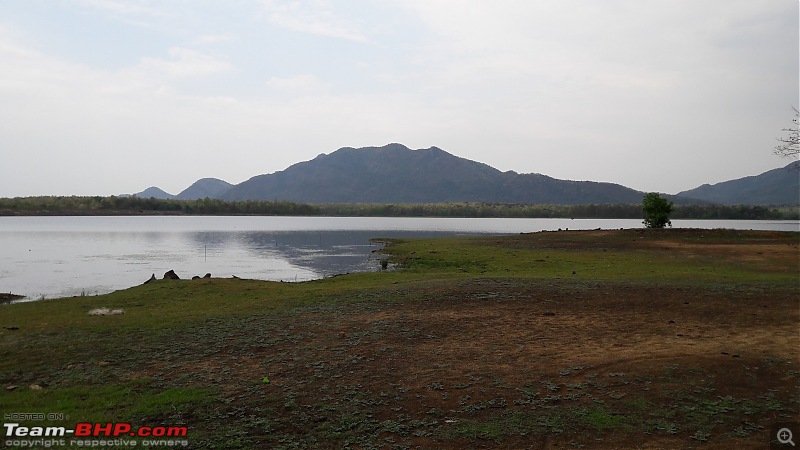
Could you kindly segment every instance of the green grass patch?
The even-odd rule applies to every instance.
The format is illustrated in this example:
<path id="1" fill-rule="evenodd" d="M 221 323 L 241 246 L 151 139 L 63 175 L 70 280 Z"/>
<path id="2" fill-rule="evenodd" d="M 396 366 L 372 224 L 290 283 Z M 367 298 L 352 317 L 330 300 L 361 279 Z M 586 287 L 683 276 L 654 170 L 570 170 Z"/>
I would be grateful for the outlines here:
<path id="1" fill-rule="evenodd" d="M 623 424 L 625 419 L 620 415 L 614 415 L 602 408 L 593 407 L 595 408 L 590 408 L 581 414 L 581 417 L 586 426 L 590 427 L 598 431 L 604 431 L 616 428 Z"/>
<path id="2" fill-rule="evenodd" d="M 64 415 L 64 421 L 77 422 L 108 422 L 131 421 L 141 424 L 158 424 L 167 419 L 174 422 L 181 419 L 185 420 L 196 415 L 197 411 L 213 404 L 217 393 L 212 388 L 176 387 L 160 390 L 137 383 L 115 383 L 95 386 L 79 386 L 57 387 L 40 390 L 33 390 L 25 386 L 1 393 L 2 403 L 0 414 L 24 412 L 50 412 Z M 41 425 L 63 425 L 63 422 L 43 421 Z"/>
<path id="3" fill-rule="evenodd" d="M 418 272 L 447 274 L 457 276 L 504 276 L 534 278 L 564 278 L 584 280 L 621 281 L 679 281 L 685 283 L 714 283 L 723 282 L 783 284 L 796 287 L 797 264 L 794 260 L 794 267 L 765 267 L 758 258 L 749 259 L 733 258 L 700 252 L 689 255 L 682 251 L 680 242 L 711 244 L 721 241 L 729 245 L 755 245 L 775 242 L 759 235 L 716 232 L 703 241 L 694 234 L 679 233 L 669 234 L 669 230 L 650 230 L 641 233 L 630 230 L 605 240 L 587 232 L 548 232 L 522 236 L 476 237 L 442 239 L 392 240 L 391 254 L 393 262 Z M 800 233 L 786 233 L 780 235 L 784 244 L 790 246 L 800 244 Z M 679 245 L 664 245 L 667 240 Z"/>

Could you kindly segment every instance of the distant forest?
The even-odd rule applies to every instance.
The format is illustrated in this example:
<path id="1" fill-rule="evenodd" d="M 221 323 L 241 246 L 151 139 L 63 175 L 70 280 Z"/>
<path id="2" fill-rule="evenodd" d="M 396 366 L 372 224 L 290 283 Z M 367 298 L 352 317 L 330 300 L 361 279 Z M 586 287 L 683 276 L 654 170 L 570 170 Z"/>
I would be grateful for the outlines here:
<path id="1" fill-rule="evenodd" d="M 39 196 L 34 197 L 0 198 L 0 216 L 65 215 L 270 215 L 293 216 L 418 217 L 578 218 L 634 219 L 643 217 L 640 204 L 544 205 L 469 203 L 399 204 L 306 204 L 279 201 L 226 201 L 206 198 L 198 200 L 169 200 L 133 197 L 69 196 Z M 800 220 L 800 207 L 771 207 L 744 205 L 675 205 L 671 219 L 790 220 Z"/>

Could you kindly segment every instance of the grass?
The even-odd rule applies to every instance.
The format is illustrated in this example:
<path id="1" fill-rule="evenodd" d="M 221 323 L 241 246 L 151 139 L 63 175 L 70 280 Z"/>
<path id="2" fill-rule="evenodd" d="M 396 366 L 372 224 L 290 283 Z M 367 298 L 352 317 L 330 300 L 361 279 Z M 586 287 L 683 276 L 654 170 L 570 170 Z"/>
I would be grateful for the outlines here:
<path id="1" fill-rule="evenodd" d="M 688 237 L 686 246 L 707 244 L 734 237 L 740 245 L 762 242 L 764 238 L 752 233 L 711 231 L 701 238 L 694 234 L 685 235 L 684 230 L 631 230 L 615 234 L 613 239 L 595 240 L 589 234 L 582 236 L 567 232 L 540 233 L 534 247 L 530 247 L 531 241 L 524 236 L 490 239 L 484 237 L 451 239 L 444 242 L 429 241 L 415 242 L 413 246 L 404 246 L 407 241 L 397 240 L 392 250 L 398 261 L 419 271 L 455 274 L 480 274 L 488 276 L 512 276 L 528 278 L 571 278 L 581 280 L 627 281 L 651 280 L 655 279 L 682 282 L 715 282 L 733 279 L 738 282 L 797 283 L 794 275 L 762 261 L 758 264 L 744 263 L 738 258 L 726 258 L 718 254 L 704 254 L 701 250 L 688 254 L 681 243 L 675 243 L 673 239 Z"/>
<path id="2" fill-rule="evenodd" d="M 38 412 L 63 414 L 64 419 L 23 425 L 72 425 L 78 421 L 129 421 L 142 426 L 187 424 L 192 448 L 308 448 L 331 447 L 387 448 L 528 447 L 629 447 L 654 438 L 663 447 L 707 446 L 762 449 L 771 422 L 798 420 L 800 381 L 798 287 L 800 234 L 794 233 L 745 232 L 717 230 L 624 230 L 611 232 L 549 232 L 515 236 L 390 241 L 390 262 L 402 268 L 301 283 L 286 283 L 233 279 L 161 281 L 99 296 L 85 296 L 0 306 L 0 413 Z M 88 316 L 88 310 L 103 307 L 125 310 L 124 316 Z"/>
<path id="3" fill-rule="evenodd" d="M 29 412 L 56 411 L 64 416 L 64 420 L 73 420 L 95 422 L 114 422 L 126 420 L 145 421 L 156 419 L 168 419 L 172 422 L 184 423 L 198 409 L 207 407 L 215 395 L 215 389 L 189 387 L 160 390 L 153 389 L 145 382 L 136 382 L 97 386 L 78 385 L 56 389 L 34 390 L 20 388 L 4 397 L 4 408 L 8 411 Z M 52 421 L 44 421 L 43 425 L 61 425 Z"/>

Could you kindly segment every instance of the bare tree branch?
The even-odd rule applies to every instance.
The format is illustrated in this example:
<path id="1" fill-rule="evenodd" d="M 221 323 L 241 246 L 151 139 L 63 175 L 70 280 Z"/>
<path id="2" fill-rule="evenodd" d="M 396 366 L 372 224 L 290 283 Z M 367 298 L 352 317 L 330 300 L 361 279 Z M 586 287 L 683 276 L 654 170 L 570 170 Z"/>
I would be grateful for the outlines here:
<path id="1" fill-rule="evenodd" d="M 778 138 L 780 144 L 775 147 L 773 153 L 783 157 L 796 157 L 800 156 L 800 112 L 797 108 L 793 108 L 795 112 L 795 117 L 793 120 L 794 126 L 789 128 L 785 128 L 782 130 L 788 132 L 788 136 Z M 795 168 L 800 169 L 800 162 L 795 163 Z"/>

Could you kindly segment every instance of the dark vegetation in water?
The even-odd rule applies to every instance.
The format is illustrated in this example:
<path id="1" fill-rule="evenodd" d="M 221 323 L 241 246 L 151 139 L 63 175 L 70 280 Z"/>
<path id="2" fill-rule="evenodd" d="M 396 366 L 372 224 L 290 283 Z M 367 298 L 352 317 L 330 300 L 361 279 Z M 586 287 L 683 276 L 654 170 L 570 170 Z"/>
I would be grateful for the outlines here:
<path id="1" fill-rule="evenodd" d="M 63 215 L 269 215 L 292 216 L 419 217 L 530 218 L 584 218 L 637 219 L 643 217 L 641 204 L 536 205 L 530 204 L 476 203 L 370 204 L 307 204 L 282 201 L 225 201 L 216 199 L 182 200 L 108 196 L 39 196 L 33 197 L 0 198 L 0 216 Z M 791 206 L 771 207 L 748 205 L 705 205 L 676 205 L 671 217 L 675 219 L 786 220 L 800 220 L 800 208 Z"/>

